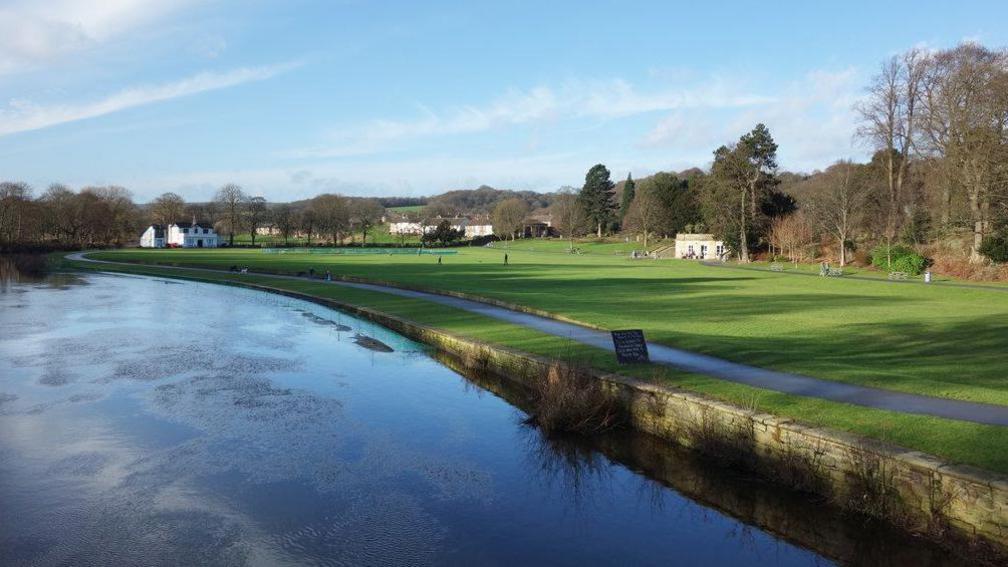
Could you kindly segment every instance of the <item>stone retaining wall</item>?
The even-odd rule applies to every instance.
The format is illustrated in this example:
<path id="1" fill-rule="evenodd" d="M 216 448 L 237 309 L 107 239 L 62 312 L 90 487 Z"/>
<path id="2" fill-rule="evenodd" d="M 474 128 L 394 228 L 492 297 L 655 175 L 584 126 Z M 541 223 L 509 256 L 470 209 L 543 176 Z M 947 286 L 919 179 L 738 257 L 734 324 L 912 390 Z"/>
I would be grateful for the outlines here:
<path id="1" fill-rule="evenodd" d="M 735 451 L 739 454 L 725 456 L 732 461 L 746 464 L 801 488 L 821 493 L 838 503 L 884 517 L 914 531 L 944 536 L 949 529 L 964 537 L 981 539 L 1008 551 L 1008 478 L 972 467 L 949 465 L 932 456 L 845 433 L 803 426 L 785 418 L 754 412 L 692 393 L 620 375 L 597 374 L 624 403 L 634 427 L 685 446 L 705 450 Z M 467 366 L 492 372 L 520 382 L 547 371 L 555 361 L 467 339 L 366 308 L 265 286 L 252 286 L 332 306 L 373 321 L 406 336 L 458 356 Z"/>

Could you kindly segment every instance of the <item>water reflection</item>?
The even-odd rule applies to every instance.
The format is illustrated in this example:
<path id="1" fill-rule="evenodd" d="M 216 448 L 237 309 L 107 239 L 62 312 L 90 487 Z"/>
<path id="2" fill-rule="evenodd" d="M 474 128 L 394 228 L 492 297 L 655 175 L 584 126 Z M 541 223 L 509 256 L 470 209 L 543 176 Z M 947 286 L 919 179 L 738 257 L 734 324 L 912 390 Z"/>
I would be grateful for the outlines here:
<path id="1" fill-rule="evenodd" d="M 807 502 L 745 479 L 716 474 L 648 437 L 620 433 L 592 439 L 546 437 L 521 423 L 522 394 L 493 376 L 463 376 L 427 356 L 421 346 L 367 322 L 305 302 L 239 289 L 155 279 L 88 275 L 87 286 L 52 287 L 15 279 L 0 295 L 0 337 L 0 564 L 224 564 L 357 564 L 674 563 L 804 565 L 869 557 L 881 564 L 907 559 L 926 565 L 940 554 L 878 531 L 862 543 L 866 529 Z M 392 349 L 376 351 L 358 344 L 357 336 L 368 336 Z"/>
<path id="2" fill-rule="evenodd" d="M 10 292 L 16 284 L 42 284 L 53 287 L 61 287 L 83 283 L 83 279 L 76 274 L 66 273 L 50 273 L 49 269 L 48 256 L 41 254 L 0 254 L 0 292 Z"/>

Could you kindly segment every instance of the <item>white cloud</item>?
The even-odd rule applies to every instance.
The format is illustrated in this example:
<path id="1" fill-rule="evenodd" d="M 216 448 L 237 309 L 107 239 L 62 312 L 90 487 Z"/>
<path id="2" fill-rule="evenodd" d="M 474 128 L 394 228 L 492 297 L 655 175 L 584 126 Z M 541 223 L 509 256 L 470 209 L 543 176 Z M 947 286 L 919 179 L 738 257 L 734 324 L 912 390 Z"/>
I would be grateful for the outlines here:
<path id="1" fill-rule="evenodd" d="M 571 118 L 613 119 L 676 109 L 701 108 L 705 109 L 740 108 L 772 102 L 772 98 L 747 92 L 739 85 L 716 77 L 703 83 L 686 87 L 644 92 L 622 79 L 586 82 L 582 81 L 569 82 L 559 87 L 538 86 L 527 90 L 510 89 L 501 97 L 482 105 L 467 105 L 437 112 L 420 105 L 423 116 L 410 120 L 379 119 L 356 128 L 342 128 L 332 143 L 318 147 L 293 150 L 285 155 L 302 158 L 343 157 L 381 152 L 389 149 L 397 143 L 419 138 L 483 132 L 516 125 L 533 124 Z"/>
<path id="2" fill-rule="evenodd" d="M 575 152 L 562 153 L 473 158 L 445 155 L 398 159 L 382 159 L 344 163 L 317 163 L 305 166 L 195 171 L 152 177 L 119 179 L 115 182 L 131 187 L 139 200 L 151 199 L 165 190 L 177 191 L 189 200 L 206 200 L 224 183 L 238 183 L 251 193 L 264 194 L 269 200 L 284 201 L 305 198 L 324 192 L 337 192 L 350 195 L 375 196 L 402 195 L 428 195 L 454 188 L 474 187 L 484 183 L 517 189 L 554 190 L 563 184 L 576 182 L 584 176 L 584 159 Z M 71 180 L 75 184 L 85 185 L 95 180 Z"/>
<path id="3" fill-rule="evenodd" d="M 43 64 L 57 58 L 107 42 L 175 12 L 193 0 L 17 0 L 0 8 L 0 75 L 35 65 Z"/>
<path id="4" fill-rule="evenodd" d="M 277 65 L 234 69 L 223 73 L 204 72 L 175 82 L 156 85 L 150 85 L 128 88 L 99 100 L 87 103 L 53 104 L 39 105 L 27 100 L 17 99 L 10 100 L 5 108 L 0 109 L 0 136 L 44 128 L 59 124 L 95 117 L 138 106 L 266 79 L 295 67 L 299 63 L 286 63 Z"/>
<path id="5" fill-rule="evenodd" d="M 812 71 L 799 80 L 782 86 L 780 95 L 775 99 L 727 112 L 712 113 L 687 110 L 674 112 L 665 116 L 642 138 L 640 146 L 647 149 L 659 149 L 679 155 L 695 155 L 698 148 L 703 150 L 704 161 L 701 165 L 709 163 L 711 152 L 718 146 L 737 140 L 739 136 L 761 121 L 769 127 L 780 148 L 779 153 L 782 167 L 806 171 L 824 167 L 838 158 L 860 156 L 863 152 L 853 142 L 858 118 L 852 107 L 863 95 L 864 78 L 858 70 L 852 68 L 839 71 Z"/>

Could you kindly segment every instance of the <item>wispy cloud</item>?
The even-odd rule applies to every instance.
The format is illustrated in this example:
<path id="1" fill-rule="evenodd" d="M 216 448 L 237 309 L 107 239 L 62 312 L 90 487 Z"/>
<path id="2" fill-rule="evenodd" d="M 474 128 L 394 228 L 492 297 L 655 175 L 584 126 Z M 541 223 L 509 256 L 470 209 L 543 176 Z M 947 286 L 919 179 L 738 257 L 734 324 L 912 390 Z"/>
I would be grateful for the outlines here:
<path id="1" fill-rule="evenodd" d="M 297 61 L 276 65 L 240 68 L 221 73 L 205 72 L 174 82 L 128 88 L 96 101 L 81 103 L 39 105 L 27 100 L 16 99 L 9 102 L 5 108 L 0 109 L 0 136 L 39 129 L 74 121 L 101 116 L 125 109 L 229 87 L 270 78 L 300 65 Z"/>
<path id="2" fill-rule="evenodd" d="M 852 157 L 863 152 L 855 146 L 853 136 L 858 122 L 853 106 L 863 95 L 864 76 L 856 68 L 849 68 L 837 71 L 814 70 L 798 80 L 782 85 L 778 96 L 773 100 L 728 112 L 713 113 L 688 109 L 674 111 L 663 116 L 652 129 L 643 135 L 638 145 L 643 150 L 659 149 L 679 155 L 702 155 L 704 159 L 699 165 L 709 163 L 712 151 L 720 145 L 732 142 L 759 122 L 766 123 L 780 146 L 780 160 L 782 167 L 803 170 L 820 169 L 839 157 Z"/>
<path id="3" fill-rule="evenodd" d="M 421 138 L 482 132 L 518 125 L 582 118 L 607 120 L 676 109 L 691 109 L 741 108 L 772 102 L 774 98 L 744 91 L 741 86 L 718 78 L 687 87 L 644 91 L 621 79 L 602 81 L 570 81 L 559 87 L 539 86 L 529 89 L 510 89 L 503 95 L 487 103 L 461 106 L 437 111 L 418 104 L 421 116 L 406 120 L 378 119 L 356 127 L 341 128 L 331 143 L 315 147 L 297 149 L 286 154 L 291 157 L 308 158 L 343 157 L 381 152 L 400 142 Z"/>
<path id="4" fill-rule="evenodd" d="M 0 7 L 0 75 L 39 64 L 111 41 L 125 34 L 138 31 L 144 25 L 164 18 L 188 4 L 194 4 L 193 0 L 54 0 L 47 1 L 28 0 L 15 0 Z"/>

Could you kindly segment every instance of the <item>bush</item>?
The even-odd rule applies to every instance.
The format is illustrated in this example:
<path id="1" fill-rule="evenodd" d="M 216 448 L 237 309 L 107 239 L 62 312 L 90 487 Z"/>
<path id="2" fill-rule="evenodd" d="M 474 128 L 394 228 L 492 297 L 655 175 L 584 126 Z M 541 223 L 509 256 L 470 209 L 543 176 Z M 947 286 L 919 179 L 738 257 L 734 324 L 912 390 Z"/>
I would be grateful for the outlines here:
<path id="1" fill-rule="evenodd" d="M 1003 263 L 1008 262 L 1008 236 L 1001 234 L 983 238 L 979 252 L 992 261 L 998 263 Z"/>
<path id="2" fill-rule="evenodd" d="M 539 376 L 530 383 L 531 410 L 527 423 L 539 426 L 547 436 L 556 433 L 571 433 L 586 434 L 599 433 L 621 425 L 624 419 L 619 403 L 605 388 L 599 379 L 589 374 L 585 369 L 562 362 L 554 362 L 546 375 Z"/>
<path id="3" fill-rule="evenodd" d="M 916 251 L 906 246 L 898 245 L 889 246 L 885 244 L 880 244 L 871 251 L 871 264 L 880 270 L 905 272 L 910 275 L 920 275 L 928 265 L 928 260 Z M 889 261 L 891 258 L 891 266 Z"/>
<path id="4" fill-rule="evenodd" d="M 891 271 L 903 272 L 909 275 L 918 275 L 922 273 L 927 266 L 927 259 L 915 252 L 911 254 L 893 258 Z"/>

